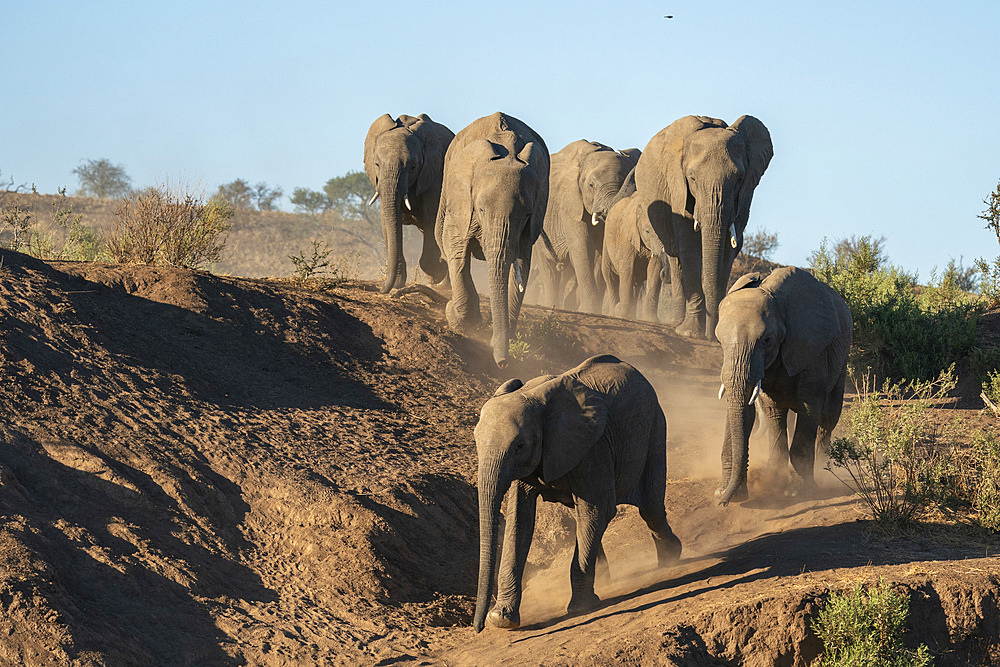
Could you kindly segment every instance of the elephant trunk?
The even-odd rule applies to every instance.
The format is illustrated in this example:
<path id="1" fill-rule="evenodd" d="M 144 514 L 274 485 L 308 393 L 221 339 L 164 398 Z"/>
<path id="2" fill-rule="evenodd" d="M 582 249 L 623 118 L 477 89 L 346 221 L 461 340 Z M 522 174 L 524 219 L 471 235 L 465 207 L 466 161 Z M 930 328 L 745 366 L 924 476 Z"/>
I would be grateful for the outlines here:
<path id="1" fill-rule="evenodd" d="M 737 350 L 733 357 L 733 363 L 723 371 L 724 378 L 723 385 L 728 396 L 727 422 L 729 434 L 729 453 L 724 452 L 724 481 L 726 485 L 722 490 L 718 499 L 720 504 L 727 505 L 739 489 L 746 484 L 748 468 L 748 442 L 755 415 L 754 403 L 758 392 L 756 388 L 762 374 L 754 373 L 751 361 L 751 349 Z"/>
<path id="2" fill-rule="evenodd" d="M 479 499 L 480 555 L 477 600 L 473 623 L 476 632 L 482 631 L 492 598 L 497 566 L 497 548 L 499 536 L 499 524 L 502 499 L 510 485 L 510 480 L 501 480 L 497 465 L 485 466 L 481 463 L 479 469 L 478 487 Z"/>
<path id="3" fill-rule="evenodd" d="M 377 192 L 381 202 L 381 220 L 386 246 L 386 278 L 379 290 L 385 294 L 395 287 L 403 287 L 397 283 L 402 252 L 402 211 L 401 207 L 406 196 L 408 180 L 406 171 L 399 166 L 387 171 L 378 179 Z M 405 282 L 404 276 L 401 282 Z"/>
<path id="4" fill-rule="evenodd" d="M 506 234 L 497 242 L 499 247 L 493 248 L 488 257 L 489 289 L 492 318 L 492 337 L 491 342 L 495 361 L 500 368 L 506 367 L 509 350 L 509 327 L 510 323 L 509 302 L 508 296 L 509 292 L 508 278 L 511 268 L 511 263 L 507 257 L 507 249 Z"/>

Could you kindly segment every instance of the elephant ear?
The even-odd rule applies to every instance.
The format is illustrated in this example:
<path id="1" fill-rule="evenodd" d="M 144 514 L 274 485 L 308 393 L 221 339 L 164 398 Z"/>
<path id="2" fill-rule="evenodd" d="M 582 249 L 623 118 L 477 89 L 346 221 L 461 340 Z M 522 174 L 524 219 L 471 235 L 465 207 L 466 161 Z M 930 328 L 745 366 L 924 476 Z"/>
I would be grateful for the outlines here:
<path id="1" fill-rule="evenodd" d="M 431 120 L 429 116 L 421 114 L 417 123 L 413 126 L 412 131 L 423 139 L 424 151 L 421 169 L 416 185 L 416 194 L 421 194 L 430 190 L 442 188 L 444 162 L 446 153 L 455 135 L 445 126 Z"/>
<path id="2" fill-rule="evenodd" d="M 549 155 L 543 143 L 528 142 L 517 155 L 518 160 L 528 165 L 535 173 L 535 188 L 533 206 L 529 227 L 530 231 L 530 238 L 529 249 L 536 242 L 542 230 L 548 202 L 550 167 Z"/>
<path id="3" fill-rule="evenodd" d="M 760 286 L 762 279 L 759 272 L 753 272 L 744 275 L 737 279 L 732 287 L 728 290 L 728 294 L 730 294 L 744 288 L 755 288 Z"/>
<path id="4" fill-rule="evenodd" d="M 373 160 L 377 137 L 388 130 L 393 129 L 401 125 L 388 114 L 384 114 L 372 123 L 366 136 L 364 147 L 364 154 L 363 158 L 365 171 L 374 187 L 376 179 Z"/>
<path id="5" fill-rule="evenodd" d="M 634 168 L 638 161 L 641 156 L 641 150 L 637 148 L 630 148 L 618 151 L 621 155 L 627 158 L 631 163 Z"/>
<path id="6" fill-rule="evenodd" d="M 551 157 L 549 187 L 553 195 L 553 211 L 570 224 L 583 219 L 585 214 L 581 193 L 579 180 L 580 176 L 580 163 L 584 154 L 583 150 L 566 150 L 577 148 L 577 144 L 584 144 L 588 147 L 592 146 L 589 142 L 580 142 L 571 144 L 557 154 Z"/>
<path id="7" fill-rule="evenodd" d="M 515 378 L 502 383 L 494 393 L 494 397 L 496 397 L 511 393 L 519 389 L 523 386 L 523 382 L 519 379 Z"/>
<path id="8" fill-rule="evenodd" d="M 769 132 L 764 124 L 753 116 L 744 115 L 735 122 L 730 128 L 745 138 L 746 150 L 746 169 L 743 182 L 737 195 L 736 227 L 742 233 L 748 222 L 751 203 L 754 191 L 773 156 L 773 148 Z"/>
<path id="9" fill-rule="evenodd" d="M 785 302 L 785 335 L 780 352 L 783 363 L 788 374 L 793 377 L 816 360 L 841 332 L 841 323 L 833 290 L 807 272 L 793 267 L 782 267 L 771 273 L 761 284 L 761 288 L 773 294 L 776 298 Z"/>
<path id="10" fill-rule="evenodd" d="M 608 405 L 601 395 L 572 376 L 557 376 L 537 389 L 544 407 L 542 422 L 542 477 L 544 482 L 550 482 L 565 475 L 576 466 L 590 449 L 603 435 L 608 417 Z"/>

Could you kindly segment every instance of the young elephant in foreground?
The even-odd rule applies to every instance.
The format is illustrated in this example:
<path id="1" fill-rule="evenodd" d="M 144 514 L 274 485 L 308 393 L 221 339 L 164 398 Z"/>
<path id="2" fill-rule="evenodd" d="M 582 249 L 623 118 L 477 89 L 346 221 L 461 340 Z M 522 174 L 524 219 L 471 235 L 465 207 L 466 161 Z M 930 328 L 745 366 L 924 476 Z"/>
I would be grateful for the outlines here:
<path id="1" fill-rule="evenodd" d="M 813 469 L 816 448 L 828 449 L 832 432 L 842 411 L 848 354 L 852 338 L 852 316 L 842 296 L 807 272 L 793 267 L 777 268 L 763 280 L 757 272 L 740 277 L 720 304 L 716 335 L 724 351 L 719 398 L 728 397 L 728 411 L 722 455 L 723 471 L 722 487 L 715 492 L 721 504 L 747 499 L 748 440 L 755 418 L 755 403 L 759 402 L 760 412 L 768 424 L 771 468 L 786 470 L 790 461 L 798 481 L 808 486 L 814 485 Z M 787 433 L 787 411 L 796 412 L 796 426 L 790 446 Z"/>
<path id="2" fill-rule="evenodd" d="M 652 533 L 661 567 L 678 560 L 682 545 L 667 523 L 664 504 L 666 477 L 666 421 L 652 386 L 634 367 L 608 354 L 591 358 L 560 376 L 539 376 L 525 384 L 515 378 L 504 383 L 484 406 L 475 431 L 479 463 L 478 480 L 480 511 L 480 560 L 478 594 L 473 627 L 480 632 L 487 620 L 497 628 L 518 628 L 523 574 L 534 528 L 537 497 L 576 509 L 576 549 L 570 568 L 571 596 L 567 613 L 581 613 L 600 603 L 594 591 L 595 570 L 604 532 L 620 504 L 636 505 Z M 486 617 L 493 591 L 501 502 L 507 494 L 507 517 L 500 569 L 497 602 Z"/>

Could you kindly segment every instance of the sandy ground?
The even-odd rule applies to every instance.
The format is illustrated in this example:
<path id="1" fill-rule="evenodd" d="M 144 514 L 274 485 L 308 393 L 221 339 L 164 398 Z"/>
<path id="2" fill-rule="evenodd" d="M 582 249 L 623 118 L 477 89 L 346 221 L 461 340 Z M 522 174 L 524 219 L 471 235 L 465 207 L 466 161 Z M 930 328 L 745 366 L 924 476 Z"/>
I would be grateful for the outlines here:
<path id="1" fill-rule="evenodd" d="M 78 665 L 545 664 L 805 665 L 821 648 L 807 626 L 831 591 L 885 577 L 912 594 L 908 641 L 928 643 L 940 664 L 985 664 L 1000 658 L 997 541 L 961 528 L 926 525 L 907 537 L 875 534 L 846 487 L 826 476 L 818 498 L 796 498 L 752 464 L 751 502 L 720 509 L 713 504 L 722 424 L 716 393 L 720 351 L 713 345 L 680 339 L 658 325 L 528 307 L 522 329 L 548 332 L 531 340 L 531 355 L 502 372 L 493 366 L 484 331 L 468 339 L 447 331 L 441 307 L 418 298 L 395 300 L 356 284 L 321 292 L 270 281 L 224 278 L 180 270 L 43 262 L 0 250 L 0 609 L 0 663 Z M 624 507 L 605 538 L 612 578 L 597 588 L 605 604 L 591 614 L 567 619 L 571 516 L 559 506 L 541 504 L 518 631 L 469 628 L 475 597 L 478 540 L 473 429 L 481 405 L 504 378 L 565 370 L 593 353 L 614 352 L 640 369 L 656 386 L 670 424 L 668 519 L 685 546 L 680 565 L 656 570 L 652 541 L 635 511 Z M 972 409 L 959 411 L 975 429 L 991 419 Z"/>

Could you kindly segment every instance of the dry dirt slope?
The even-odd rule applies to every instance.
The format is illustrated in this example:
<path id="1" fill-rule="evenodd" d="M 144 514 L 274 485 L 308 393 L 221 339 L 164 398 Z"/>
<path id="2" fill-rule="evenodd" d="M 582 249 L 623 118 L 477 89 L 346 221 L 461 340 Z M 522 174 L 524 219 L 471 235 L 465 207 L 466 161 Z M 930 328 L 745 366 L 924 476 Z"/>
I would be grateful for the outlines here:
<path id="1" fill-rule="evenodd" d="M 393 664 L 406 661 L 457 664 L 664 664 L 670 658 L 688 664 L 802 664 L 818 650 L 804 625 L 830 587 L 885 574 L 919 592 L 914 621 L 946 665 L 988 659 L 998 643 L 997 568 L 979 544 L 877 540 L 854 521 L 853 500 L 836 491 L 813 503 L 776 498 L 725 510 L 712 507 L 706 474 L 716 475 L 717 421 L 711 417 L 717 349 L 671 337 L 660 327 L 605 318 L 528 310 L 526 322 L 541 322 L 554 336 L 532 360 L 508 370 L 522 376 L 566 368 L 594 352 L 615 351 L 651 376 L 661 392 L 672 428 L 670 519 L 686 548 L 683 564 L 667 573 L 650 570 L 651 544 L 633 512 L 623 512 L 607 537 L 615 580 L 601 591 L 608 605 L 585 618 L 563 619 L 567 514 L 546 506 L 539 522 L 520 632 L 474 634 L 468 626 L 474 598 L 477 555 L 474 447 L 470 436 L 480 405 L 501 379 L 484 341 L 449 334 L 437 306 L 389 299 L 357 287 L 321 294 L 277 284 L 173 270 L 35 261 L 17 253 L 0 252 L 0 661 L 12 664 Z"/>

